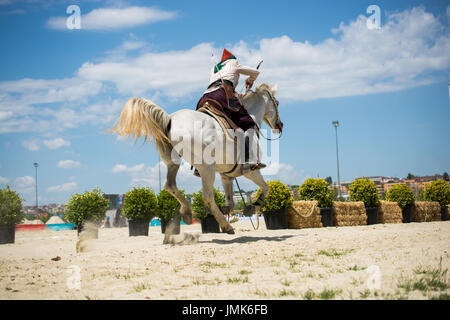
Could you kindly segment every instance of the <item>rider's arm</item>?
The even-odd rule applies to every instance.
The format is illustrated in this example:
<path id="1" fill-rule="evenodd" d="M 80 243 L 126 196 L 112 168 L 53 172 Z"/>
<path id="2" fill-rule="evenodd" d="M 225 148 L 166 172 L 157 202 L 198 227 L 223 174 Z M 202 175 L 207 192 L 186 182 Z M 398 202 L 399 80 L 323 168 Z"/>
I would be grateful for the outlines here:
<path id="1" fill-rule="evenodd" d="M 241 74 L 249 76 L 249 80 L 251 81 L 255 81 L 258 76 L 260 72 L 256 69 L 241 65 L 238 62 L 237 67 L 237 72 L 239 72 Z"/>

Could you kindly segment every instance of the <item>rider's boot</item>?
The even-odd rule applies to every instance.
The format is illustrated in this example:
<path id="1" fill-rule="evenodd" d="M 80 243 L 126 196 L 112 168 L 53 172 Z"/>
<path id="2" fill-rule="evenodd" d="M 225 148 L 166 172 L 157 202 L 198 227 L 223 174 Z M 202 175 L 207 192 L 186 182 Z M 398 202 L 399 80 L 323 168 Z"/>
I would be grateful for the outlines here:
<path id="1" fill-rule="evenodd" d="M 253 144 L 256 144 L 256 146 L 250 146 L 250 142 L 251 136 L 250 130 L 245 131 L 245 162 L 242 167 L 242 171 L 245 172 L 257 170 L 262 169 L 266 167 L 266 165 L 258 161 L 258 151 L 259 145 L 258 140 L 256 135 L 252 138 Z"/>

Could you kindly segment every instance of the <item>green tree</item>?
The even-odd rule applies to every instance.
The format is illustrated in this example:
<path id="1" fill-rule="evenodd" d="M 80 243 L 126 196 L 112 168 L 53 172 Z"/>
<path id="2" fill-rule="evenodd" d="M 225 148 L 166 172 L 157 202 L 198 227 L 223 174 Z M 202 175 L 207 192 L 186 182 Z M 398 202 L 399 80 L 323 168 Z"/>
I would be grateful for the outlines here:
<path id="1" fill-rule="evenodd" d="M 158 201 L 156 196 L 151 188 L 145 187 L 141 187 L 139 188 L 135 187 L 129 191 L 125 194 L 124 201 L 122 209 L 122 215 L 127 218 L 133 220 L 146 219 L 150 219 L 157 215 L 158 209 Z"/>
<path id="2" fill-rule="evenodd" d="M 196 193 L 191 194 L 193 195 L 192 204 L 192 209 L 195 213 L 193 218 L 200 219 L 204 219 L 212 215 L 209 213 L 209 209 L 204 202 L 202 196 L 202 190 L 201 190 Z M 226 204 L 224 195 L 218 190 L 219 189 L 214 188 L 214 199 L 217 205 L 217 206 L 222 207 Z"/>
<path id="3" fill-rule="evenodd" d="M 173 197 L 171 193 L 165 190 L 161 190 L 161 192 L 159 193 L 157 198 L 158 206 L 157 214 L 159 217 L 167 220 L 170 219 L 177 214 L 179 214 L 179 210 L 181 206 L 177 199 Z M 180 189 L 180 194 L 181 192 L 184 196 L 184 191 Z"/>
<path id="4" fill-rule="evenodd" d="M 14 225 L 19 224 L 25 219 L 25 215 L 22 211 L 22 204 L 23 200 L 20 196 L 16 191 L 11 190 L 9 186 L 4 189 L 0 189 L 0 225 Z"/>
<path id="5" fill-rule="evenodd" d="M 267 183 L 269 187 L 269 192 L 264 200 L 264 204 L 260 207 L 262 211 L 274 211 L 279 210 L 290 207 L 292 204 L 293 199 L 289 189 L 287 186 L 279 181 L 269 181 Z M 259 198 L 262 189 L 258 189 L 256 196 L 256 198 Z"/>
<path id="6" fill-rule="evenodd" d="M 450 181 L 449 176 L 447 172 L 444 172 L 443 175 L 443 180 L 446 181 Z"/>
<path id="7" fill-rule="evenodd" d="M 365 178 L 361 178 L 363 179 L 358 179 L 353 181 L 349 188 L 349 196 L 351 201 L 360 201 L 364 202 L 365 207 L 375 207 L 379 205 L 379 199 L 376 186 L 374 182 Z"/>
<path id="8" fill-rule="evenodd" d="M 407 178 L 407 179 L 411 179 L 415 177 L 416 176 L 410 173 L 408 173 Z"/>
<path id="9" fill-rule="evenodd" d="M 424 193 L 424 197 L 426 201 L 435 201 L 439 202 L 441 206 L 445 206 L 449 204 L 450 202 L 450 187 L 446 181 L 442 180 L 438 180 L 432 182 L 425 187 Z"/>
<path id="10" fill-rule="evenodd" d="M 408 205 L 412 205 L 414 203 L 415 199 L 414 194 L 411 188 L 408 186 L 404 184 L 398 184 L 391 187 L 386 194 L 386 199 L 389 201 L 397 202 L 400 207 L 403 208 Z"/>
<path id="11" fill-rule="evenodd" d="M 329 177 L 325 178 L 325 181 L 330 185 L 331 185 L 333 181 L 331 176 L 327 176 Z"/>
<path id="12" fill-rule="evenodd" d="M 310 201 L 317 200 L 320 208 L 331 207 L 333 199 L 333 192 L 329 187 L 327 182 L 323 179 L 317 179 L 311 178 L 306 180 L 299 188 L 299 196 L 300 200 L 308 200 Z"/>
<path id="13" fill-rule="evenodd" d="M 64 214 L 64 219 L 65 219 L 72 223 L 79 225 L 83 224 L 86 221 L 90 221 L 95 223 L 99 223 L 104 219 L 106 215 L 106 211 L 109 206 L 108 201 L 104 198 L 101 189 L 95 188 L 92 192 L 86 191 L 82 194 L 75 193 L 69 200 L 66 207 L 66 211 Z"/>

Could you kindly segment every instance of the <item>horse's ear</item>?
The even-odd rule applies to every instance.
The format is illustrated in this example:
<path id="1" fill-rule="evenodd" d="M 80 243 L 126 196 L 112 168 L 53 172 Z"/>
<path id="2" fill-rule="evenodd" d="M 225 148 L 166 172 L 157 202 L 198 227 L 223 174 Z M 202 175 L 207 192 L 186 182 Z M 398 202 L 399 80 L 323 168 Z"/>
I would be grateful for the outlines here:
<path id="1" fill-rule="evenodd" d="M 278 84 L 275 84 L 271 89 L 271 90 L 273 93 L 275 95 L 278 89 Z"/>

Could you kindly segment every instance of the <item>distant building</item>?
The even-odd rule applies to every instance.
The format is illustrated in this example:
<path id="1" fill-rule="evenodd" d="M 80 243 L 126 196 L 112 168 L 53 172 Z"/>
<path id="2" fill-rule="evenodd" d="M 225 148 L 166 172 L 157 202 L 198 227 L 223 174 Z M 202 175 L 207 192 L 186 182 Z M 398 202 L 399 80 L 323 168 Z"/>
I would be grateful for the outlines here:
<path id="1" fill-rule="evenodd" d="M 413 177 L 409 180 L 413 180 L 417 182 L 423 182 L 439 180 L 443 180 L 443 176 L 438 174 L 434 174 L 436 175 L 428 176 Z"/>

